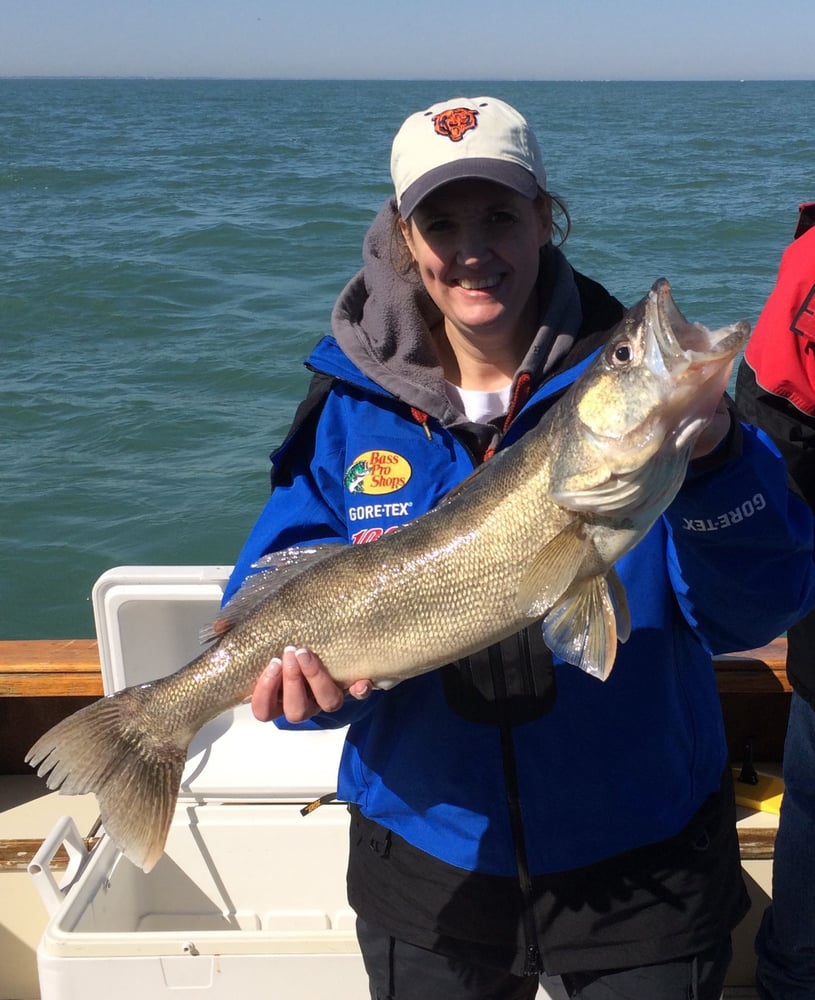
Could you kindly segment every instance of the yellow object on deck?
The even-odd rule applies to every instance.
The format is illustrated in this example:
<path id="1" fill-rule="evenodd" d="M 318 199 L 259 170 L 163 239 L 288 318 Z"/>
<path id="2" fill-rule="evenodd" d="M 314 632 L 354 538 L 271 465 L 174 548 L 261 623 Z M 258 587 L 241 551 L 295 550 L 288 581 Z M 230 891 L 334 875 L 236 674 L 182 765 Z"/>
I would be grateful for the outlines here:
<path id="1" fill-rule="evenodd" d="M 733 767 L 733 775 L 736 801 L 737 805 L 769 813 L 779 814 L 785 784 L 781 778 L 767 774 L 757 773 L 758 782 L 754 784 L 738 780 L 741 768 Z"/>

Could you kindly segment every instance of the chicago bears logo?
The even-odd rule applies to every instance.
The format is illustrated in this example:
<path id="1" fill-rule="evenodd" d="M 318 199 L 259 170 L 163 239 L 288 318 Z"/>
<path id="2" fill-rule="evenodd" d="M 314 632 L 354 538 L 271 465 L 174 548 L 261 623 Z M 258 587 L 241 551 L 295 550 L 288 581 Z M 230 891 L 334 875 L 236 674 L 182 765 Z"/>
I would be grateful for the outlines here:
<path id="1" fill-rule="evenodd" d="M 435 132 L 439 135 L 448 137 L 454 142 L 460 141 L 467 132 L 477 127 L 477 118 L 478 112 L 469 108 L 460 107 L 446 110 L 433 117 Z"/>

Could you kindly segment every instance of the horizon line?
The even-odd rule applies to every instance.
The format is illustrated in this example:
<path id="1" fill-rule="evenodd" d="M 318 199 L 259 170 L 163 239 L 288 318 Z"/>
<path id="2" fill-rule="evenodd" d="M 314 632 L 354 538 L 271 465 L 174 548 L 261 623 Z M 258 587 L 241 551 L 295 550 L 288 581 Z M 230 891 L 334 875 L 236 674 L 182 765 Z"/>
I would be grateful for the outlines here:
<path id="1" fill-rule="evenodd" d="M 184 82 L 188 81 L 251 82 L 314 82 L 359 83 L 383 82 L 406 83 L 500 82 L 505 83 L 772 83 L 813 82 L 814 77 L 642 77 L 637 78 L 619 77 L 517 77 L 487 76 L 446 78 L 397 76 L 391 77 L 372 76 L 367 77 L 307 76 L 238 76 L 205 74 L 195 75 L 131 74 L 12 74 L 0 73 L 0 80 L 99 80 Z"/>

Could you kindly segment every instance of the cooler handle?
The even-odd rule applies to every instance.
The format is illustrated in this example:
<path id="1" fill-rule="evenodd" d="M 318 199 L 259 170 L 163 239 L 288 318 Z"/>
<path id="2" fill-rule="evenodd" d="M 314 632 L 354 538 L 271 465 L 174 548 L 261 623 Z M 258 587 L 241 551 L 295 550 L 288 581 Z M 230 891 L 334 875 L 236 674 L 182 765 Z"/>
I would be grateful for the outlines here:
<path id="1" fill-rule="evenodd" d="M 74 821 L 70 816 L 63 816 L 58 821 L 28 865 L 27 869 L 50 916 L 54 914 L 61 904 L 65 895 L 75 881 L 89 853 Z M 64 844 L 68 855 L 68 865 L 62 880 L 58 884 L 51 870 L 51 863 L 58 850 Z"/>

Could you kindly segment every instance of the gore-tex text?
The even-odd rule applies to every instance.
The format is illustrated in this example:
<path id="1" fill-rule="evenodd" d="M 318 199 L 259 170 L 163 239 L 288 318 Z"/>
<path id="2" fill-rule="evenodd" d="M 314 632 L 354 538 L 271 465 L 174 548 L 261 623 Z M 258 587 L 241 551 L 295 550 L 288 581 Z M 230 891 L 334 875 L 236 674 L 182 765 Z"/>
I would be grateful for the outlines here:
<path id="1" fill-rule="evenodd" d="M 758 493 L 735 508 L 710 518 L 701 518 L 697 519 L 683 518 L 682 526 L 683 530 L 693 532 L 711 532 L 726 529 L 742 522 L 756 513 L 766 508 L 766 500 L 762 494 Z"/>
<path id="2" fill-rule="evenodd" d="M 408 517 L 412 502 L 403 502 L 399 503 L 385 503 L 364 505 L 348 508 L 349 521 L 356 521 L 387 517 Z"/>

